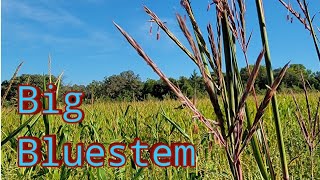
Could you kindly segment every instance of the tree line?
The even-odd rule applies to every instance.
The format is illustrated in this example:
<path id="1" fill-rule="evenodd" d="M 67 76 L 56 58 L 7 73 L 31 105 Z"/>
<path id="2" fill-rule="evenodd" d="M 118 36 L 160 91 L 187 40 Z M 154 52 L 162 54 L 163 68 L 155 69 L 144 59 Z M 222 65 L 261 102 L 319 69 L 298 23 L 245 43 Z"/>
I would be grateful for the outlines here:
<path id="1" fill-rule="evenodd" d="M 62 83 L 60 89 L 60 95 L 59 99 L 61 100 L 64 93 L 71 90 L 82 91 L 85 93 L 85 102 L 91 102 L 97 100 L 135 101 L 139 101 L 149 99 L 159 99 L 161 100 L 171 98 L 176 98 L 167 85 L 160 80 L 148 79 L 146 81 L 142 81 L 139 76 L 132 71 L 124 71 L 117 75 L 107 76 L 101 81 L 94 80 L 87 85 L 67 84 Z M 311 89 L 316 90 L 320 90 L 320 71 L 313 72 L 301 64 L 291 64 L 287 71 L 285 76 L 278 90 L 281 92 L 291 90 L 298 92 L 302 91 L 303 86 L 301 76 L 302 75 Z M 194 96 L 198 97 L 202 97 L 206 95 L 205 86 L 201 76 L 195 71 L 188 77 L 182 76 L 178 78 L 168 78 L 179 87 L 184 94 L 190 98 Z M 26 83 L 42 88 L 44 81 L 48 82 L 49 78 L 48 75 L 27 74 L 23 74 L 14 79 L 11 87 L 5 101 L 8 105 L 16 102 L 18 84 L 26 84 Z M 266 90 L 267 78 L 266 66 L 261 66 L 258 76 L 255 83 L 255 88 L 258 93 Z M 240 71 L 240 77 L 245 84 L 249 76 L 247 68 L 242 68 Z M 3 98 L 4 93 L 8 88 L 11 80 L 6 80 L 1 83 L 1 97 Z M 280 68 L 274 70 L 275 77 L 280 72 Z M 53 76 L 51 81 L 55 82 L 57 78 Z M 253 64 L 248 67 L 252 70 Z"/>

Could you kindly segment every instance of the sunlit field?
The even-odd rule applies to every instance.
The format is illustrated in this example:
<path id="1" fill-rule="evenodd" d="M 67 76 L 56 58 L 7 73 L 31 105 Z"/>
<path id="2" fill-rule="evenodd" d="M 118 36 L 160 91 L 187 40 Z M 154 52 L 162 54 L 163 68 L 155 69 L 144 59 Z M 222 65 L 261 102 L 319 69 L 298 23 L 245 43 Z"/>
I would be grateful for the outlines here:
<path id="1" fill-rule="evenodd" d="M 160 168 L 152 164 L 147 168 L 138 168 L 133 162 L 131 152 L 127 147 L 125 153 L 127 160 L 126 165 L 121 168 L 112 168 L 107 165 L 108 154 L 105 162 L 105 166 L 101 168 L 93 168 L 86 165 L 81 168 L 43 168 L 39 165 L 32 168 L 17 168 L 17 137 L 25 135 L 40 137 L 44 135 L 45 130 L 42 116 L 33 119 L 28 126 L 2 147 L 2 179 L 19 179 L 23 178 L 32 179 L 130 179 L 188 179 L 192 178 L 215 179 L 233 179 L 229 168 L 223 148 L 219 143 L 198 120 L 192 118 L 193 114 L 186 108 L 177 108 L 182 104 L 174 100 L 153 101 L 138 102 L 97 102 L 93 104 L 84 104 L 80 107 L 85 111 L 85 118 L 81 124 L 70 125 L 63 122 L 61 116 L 50 116 L 50 133 L 57 134 L 57 154 L 61 154 L 61 143 L 70 142 L 74 145 L 79 142 L 89 143 L 98 142 L 102 143 L 107 149 L 110 144 L 114 142 L 132 143 L 135 137 L 139 137 L 142 141 L 152 144 L 163 142 L 169 144 L 173 142 L 190 142 L 195 145 L 197 153 L 196 168 L 171 167 Z M 310 179 L 311 162 L 310 155 L 294 112 L 296 108 L 291 95 L 279 94 L 278 99 L 281 119 L 290 175 L 296 179 Z M 273 163 L 276 176 L 281 178 L 281 169 L 276 139 L 274 122 L 272 116 L 271 106 L 268 107 L 263 117 L 264 125 L 270 150 L 270 156 Z M 2 139 L 29 119 L 30 116 L 25 116 L 21 119 L 16 107 L 2 108 Z M 262 179 L 261 175 L 253 157 L 251 146 L 247 146 L 242 155 L 244 179 Z M 208 119 L 216 120 L 209 100 L 202 99 L 197 101 L 198 108 Z M 314 156 L 314 177 L 320 177 L 319 166 L 319 150 L 317 149 Z M 302 112 L 306 113 L 304 95 L 296 95 Z M 318 93 L 311 93 L 310 103 L 312 107 L 316 107 Z M 250 98 L 248 102 L 252 117 L 255 112 L 254 100 Z M 149 154 L 145 152 L 142 157 L 148 159 Z M 43 144 L 43 154 L 45 154 L 45 144 Z"/>
<path id="2" fill-rule="evenodd" d="M 170 180 L 183 179 L 262 179 L 267 180 L 320 179 L 320 73 L 319 69 L 320 53 L 319 2 L 300 0 L 293 2 L 281 0 L 276 1 L 214 0 L 206 2 L 186 0 L 162 2 L 141 2 L 135 1 L 119 2 L 100 1 L 93 6 L 81 1 L 67 4 L 48 1 L 30 2 L 16 2 L 6 0 L 4 10 L 5 32 L 4 50 L 6 63 L 2 69 L 1 98 L 1 179 L 48 179 L 52 180 L 95 179 L 166 179 Z M 54 62 L 49 52 L 47 67 L 42 54 L 49 51 L 54 53 Z M 24 58 L 13 72 L 17 59 Z M 124 69 L 130 69 L 117 75 L 112 74 Z M 151 78 L 151 71 L 158 79 Z"/>

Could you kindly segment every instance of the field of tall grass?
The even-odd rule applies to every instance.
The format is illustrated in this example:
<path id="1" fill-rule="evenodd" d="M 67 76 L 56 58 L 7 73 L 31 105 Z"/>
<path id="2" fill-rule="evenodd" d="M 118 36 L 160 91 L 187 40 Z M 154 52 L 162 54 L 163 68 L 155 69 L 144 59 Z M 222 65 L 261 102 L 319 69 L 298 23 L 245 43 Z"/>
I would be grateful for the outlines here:
<path id="1" fill-rule="evenodd" d="M 57 142 L 85 143 L 100 142 L 104 144 L 106 148 L 114 142 L 132 143 L 135 136 L 150 144 L 161 142 L 167 143 L 174 142 L 191 142 L 195 145 L 197 152 L 197 162 L 195 168 L 172 167 L 162 168 L 152 165 L 148 168 L 141 168 L 134 166 L 132 159 L 132 152 L 127 149 L 125 153 L 128 159 L 126 165 L 121 168 L 112 168 L 107 166 L 97 169 L 86 166 L 82 168 L 42 168 L 38 166 L 31 168 L 17 168 L 16 138 L 2 146 L 2 178 L 7 179 L 119 179 L 188 179 L 193 178 L 216 179 L 232 179 L 232 175 L 228 167 L 228 163 L 222 147 L 217 142 L 212 134 L 207 133 L 206 128 L 198 121 L 192 119 L 192 112 L 187 109 L 175 109 L 182 104 L 174 100 L 166 100 L 164 101 L 124 102 L 101 102 L 91 105 L 82 105 L 86 115 L 82 124 L 71 125 L 63 122 L 60 116 L 52 116 L 50 123 L 51 133 L 57 134 Z M 282 94 L 278 96 L 279 109 L 283 126 L 283 133 L 288 162 L 289 172 L 294 179 L 309 179 L 311 174 L 311 165 L 310 154 L 301 132 L 295 113 L 295 105 L 291 95 Z M 275 165 L 280 164 L 279 154 L 277 150 L 277 143 L 271 108 L 269 105 L 263 118 L 263 123 L 267 134 L 271 160 Z M 9 133 L 16 129 L 29 118 L 25 117 L 21 121 L 16 108 L 2 108 L 2 122 L 2 137 L 6 137 Z M 242 156 L 244 179 L 262 179 L 261 175 L 252 155 L 252 150 L 249 145 L 244 151 Z M 41 138 L 45 133 L 45 126 L 41 118 L 34 120 L 16 136 L 30 135 Z M 216 119 L 208 99 L 202 99 L 197 102 L 200 111 L 209 119 Z M 314 177 L 320 177 L 320 149 L 316 149 L 314 167 Z M 297 100 L 301 105 L 301 110 L 306 113 L 304 95 L 296 95 Z M 253 116 L 255 107 L 252 97 L 248 102 Z M 274 170 L 277 177 L 281 177 L 281 169 L 278 165 Z M 316 107 L 317 99 L 312 97 L 310 101 L 311 107 Z M 315 93 L 310 95 L 316 97 L 320 95 Z M 148 159 L 148 153 L 143 155 Z"/>
<path id="2" fill-rule="evenodd" d="M 244 0 L 214 0 L 208 4 L 208 11 L 211 6 L 215 7 L 214 26 L 209 23 L 205 28 L 199 26 L 189 0 L 181 0 L 180 4 L 185 14 L 176 14 L 177 22 L 187 42 L 186 46 L 176 37 L 154 11 L 145 6 L 144 10 L 150 18 L 149 22 L 158 24 L 157 40 L 161 29 L 185 54 L 187 59 L 191 60 L 201 73 L 207 94 L 207 98 L 191 101 L 157 66 L 135 39 L 114 21 L 115 26 L 128 42 L 176 96 L 178 100 L 131 102 L 97 102 L 80 106 L 86 113 L 83 123 L 70 125 L 63 122 L 59 116 L 37 114 L 32 116 L 18 115 L 16 107 L 2 107 L 1 145 L 2 149 L 1 163 L 2 167 L 1 174 L 4 179 L 146 179 L 281 179 L 316 179 L 320 177 L 320 161 L 319 157 L 320 127 L 319 111 L 320 101 L 318 93 L 308 93 L 309 87 L 301 75 L 304 94 L 277 94 L 276 92 L 290 64 L 285 64 L 275 78 L 273 74 L 271 54 L 269 49 L 268 34 L 262 0 L 255 0 L 258 21 L 253 23 L 259 27 L 260 49 L 252 69 L 249 68 L 247 51 L 252 36 L 246 34 L 246 5 Z M 137 167 L 134 162 L 132 152 L 126 149 L 127 163 L 123 168 L 113 168 L 106 166 L 99 168 L 93 168 L 86 165 L 81 168 L 68 168 L 64 165 L 60 168 L 44 168 L 37 166 L 30 168 L 17 168 L 17 138 L 21 136 L 30 136 L 41 137 L 49 134 L 57 134 L 57 155 L 61 155 L 61 145 L 66 142 L 76 143 L 81 142 L 85 143 L 100 142 L 107 146 L 114 142 L 131 143 L 136 136 L 148 144 L 180 142 L 190 142 L 197 148 L 196 168 L 175 167 L 161 168 L 152 165 L 147 168 Z M 319 42 L 312 20 L 306 0 L 297 0 L 301 14 L 294 10 L 291 5 L 279 0 L 291 15 L 298 19 L 311 35 L 314 46 L 320 62 Z M 266 66 L 267 76 L 267 90 L 261 95 L 256 94 L 254 85 L 258 74 L 260 65 L 263 60 Z M 248 77 L 247 83 L 242 81 L 238 67 L 239 59 L 246 59 Z M 21 65 L 19 65 L 11 80 L 10 87 Z M 147 151 L 141 155 L 146 159 L 151 160 Z M 46 156 L 46 151 L 43 145 L 42 150 L 43 160 Z M 44 110 L 47 105 L 47 100 L 43 98 Z M 56 83 L 59 89 L 61 74 Z M 51 84 L 51 71 L 49 67 L 49 78 Z M 44 91 L 47 83 L 44 79 L 43 87 Z"/>

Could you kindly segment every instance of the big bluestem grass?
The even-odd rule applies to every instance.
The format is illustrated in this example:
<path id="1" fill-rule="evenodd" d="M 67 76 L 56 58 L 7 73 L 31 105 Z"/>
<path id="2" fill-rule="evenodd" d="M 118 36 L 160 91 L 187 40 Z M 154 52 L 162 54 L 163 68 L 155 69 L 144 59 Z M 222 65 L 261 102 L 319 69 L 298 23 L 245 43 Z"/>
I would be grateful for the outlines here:
<path id="1" fill-rule="evenodd" d="M 268 55 L 270 56 L 266 38 L 262 40 L 262 50 L 257 59 L 254 67 L 251 72 L 248 67 L 249 78 L 246 84 L 243 86 L 238 67 L 238 59 L 236 51 L 236 43 L 239 41 L 246 60 L 248 62 L 247 51 L 251 36 L 246 41 L 245 30 L 245 5 L 244 1 L 213 1 L 208 8 L 209 11 L 211 5 L 215 5 L 216 9 L 217 33 L 217 40 L 215 40 L 214 33 L 210 24 L 207 26 L 209 45 L 207 45 L 201 29 L 198 24 L 189 1 L 183 0 L 180 3 L 187 14 L 192 26 L 191 31 L 186 23 L 186 18 L 177 13 L 176 17 L 180 28 L 187 40 L 190 50 L 172 33 L 163 21 L 152 11 L 148 8 L 144 7 L 145 11 L 151 18 L 166 34 L 195 64 L 198 67 L 203 79 L 213 109 L 217 119 L 216 121 L 209 120 L 203 116 L 195 106 L 180 90 L 176 85 L 172 83 L 134 39 L 117 24 L 113 23 L 137 52 L 170 88 L 177 96 L 194 114 L 208 129 L 209 133 L 213 133 L 224 149 L 229 166 L 234 179 L 243 179 L 242 165 L 241 160 L 241 154 L 249 142 L 251 142 L 253 153 L 260 171 L 261 175 L 264 179 L 275 178 L 266 140 L 265 134 L 262 130 L 263 138 L 259 141 L 255 133 L 259 127 L 262 129 L 261 119 L 270 101 L 274 101 L 274 95 L 288 67 L 288 64 L 283 68 L 275 80 L 270 75 L 269 88 L 260 104 L 256 99 L 256 105 L 257 111 L 254 120 L 251 120 L 249 116 L 249 109 L 246 103 L 248 97 L 250 93 L 254 92 L 254 85 L 259 69 L 260 63 L 264 56 Z M 224 59 L 225 68 L 225 77 L 222 69 L 222 65 Z M 269 169 L 267 170 L 264 158 L 266 158 L 268 163 Z M 261 143 L 266 151 L 260 151 Z M 284 167 L 284 177 L 288 176 Z M 270 64 L 270 57 L 265 61 Z M 262 7 L 257 6 L 258 13 Z M 240 18 L 237 17 L 240 10 Z M 276 109 L 278 107 L 273 104 Z M 247 123 L 243 122 L 247 119 Z"/>

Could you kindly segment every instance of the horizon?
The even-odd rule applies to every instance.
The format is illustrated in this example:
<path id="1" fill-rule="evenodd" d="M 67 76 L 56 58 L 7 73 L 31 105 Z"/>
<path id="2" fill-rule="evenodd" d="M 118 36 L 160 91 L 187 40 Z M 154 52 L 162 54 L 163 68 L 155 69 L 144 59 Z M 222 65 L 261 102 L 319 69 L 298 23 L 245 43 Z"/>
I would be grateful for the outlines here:
<path id="1" fill-rule="evenodd" d="M 50 53 L 52 61 L 52 74 L 58 76 L 63 70 L 65 83 L 86 85 L 95 80 L 101 81 L 104 77 L 119 74 L 124 71 L 131 70 L 143 80 L 159 78 L 137 54 L 116 29 L 111 22 L 114 21 L 123 27 L 141 46 L 163 71 L 169 77 L 178 78 L 182 76 L 189 77 L 196 67 L 183 52 L 174 45 L 164 32 L 160 32 L 160 40 L 156 40 L 156 30 L 157 26 L 153 23 L 153 34 L 149 34 L 150 23 L 146 22 L 151 18 L 143 11 L 143 5 L 147 6 L 157 14 L 162 20 L 166 21 L 169 29 L 187 46 L 186 40 L 179 28 L 174 15 L 177 12 L 184 15 L 185 13 L 180 6 L 179 2 L 165 1 L 168 3 L 139 1 L 134 2 L 128 1 L 126 7 L 119 1 L 82 0 L 76 3 L 60 1 L 51 1 L 45 0 L 24 2 L 13 0 L 2 0 L 2 56 L 1 81 L 9 80 L 20 62 L 25 61 L 18 74 L 48 74 L 48 57 Z M 290 64 L 301 64 L 314 72 L 319 71 L 319 64 L 310 34 L 295 18 L 292 24 L 286 20 L 287 10 L 278 2 L 264 1 L 265 9 L 273 69 L 282 67 L 291 60 Z M 262 48 L 259 31 L 255 25 L 258 21 L 256 16 L 255 7 L 247 3 L 247 37 L 253 31 L 252 37 L 248 50 L 249 64 L 253 64 Z M 208 12 L 206 10 L 208 3 L 204 2 L 192 3 L 199 25 L 204 29 L 209 21 L 215 28 L 215 22 L 212 18 L 215 12 L 213 8 Z M 320 2 L 311 2 L 310 11 L 315 12 L 316 7 L 320 7 Z M 245 67 L 245 62 L 243 56 L 239 56 L 239 67 Z M 313 24 L 320 24 L 320 19 L 317 15 Z"/>
<path id="2" fill-rule="evenodd" d="M 120 75 L 120 73 L 124 72 L 131 71 L 140 78 L 141 82 L 145 82 L 150 79 L 151 80 L 155 80 L 157 81 L 162 79 L 156 75 L 156 78 L 151 78 L 147 77 L 146 79 L 142 79 L 140 75 L 134 71 L 129 69 L 130 70 L 125 70 L 116 74 L 112 74 L 108 76 L 104 76 L 103 78 L 98 80 L 99 79 L 93 79 L 89 82 L 86 84 L 68 83 L 64 82 L 64 80 L 65 76 L 63 74 L 62 79 L 63 84 L 68 85 L 72 85 L 70 86 L 76 85 L 83 86 L 81 85 L 87 86 L 94 81 L 98 81 L 101 82 L 105 80 L 105 78 L 116 75 Z M 193 71 L 188 75 L 183 75 L 175 77 L 170 77 L 170 76 L 167 78 L 173 78 L 177 80 L 181 77 L 183 77 L 190 78 L 193 72 Z M 27 75 L 41 75 L 39 76 L 45 75 L 49 75 L 48 73 L 40 74 L 36 74 L 32 73 L 30 74 L 21 74 L 18 76 Z M 197 76 L 201 76 L 201 74 L 197 71 L 199 70 L 194 69 L 194 70 L 197 74 Z M 10 80 L 10 78 L 8 79 L 2 79 L 1 82 L 8 81 Z M 273 71 L 277 69 L 281 68 L 283 67 L 277 67 L 273 68 Z M 320 71 L 311 71 L 311 73 L 313 73 L 320 72 Z M 247 68 L 245 67 L 240 67 L 240 71 L 243 68 Z M 52 73 L 53 76 L 58 77 L 58 75 L 53 75 Z M 306 68 L 306 71 L 311 70 Z M 289 64 L 289 66 L 291 65 L 293 64 Z M 302 65 L 305 67 L 302 63 L 301 65 Z M 264 67 L 266 66 L 262 65 L 260 66 L 264 66 Z M 222 72 L 225 73 L 225 71 Z M 249 64 L 252 65 L 254 64 Z"/>

